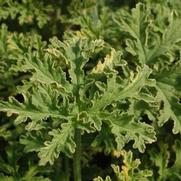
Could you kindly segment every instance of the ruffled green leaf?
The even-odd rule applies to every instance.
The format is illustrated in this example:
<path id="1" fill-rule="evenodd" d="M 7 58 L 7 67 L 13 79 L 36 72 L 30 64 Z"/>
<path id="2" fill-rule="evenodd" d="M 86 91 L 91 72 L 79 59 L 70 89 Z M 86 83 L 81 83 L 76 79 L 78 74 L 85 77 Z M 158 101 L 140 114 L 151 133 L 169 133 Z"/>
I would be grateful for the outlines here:
<path id="1" fill-rule="evenodd" d="M 181 79 L 180 64 L 179 64 L 175 66 L 170 70 L 169 71 L 165 70 L 156 75 L 157 82 L 156 87 L 158 91 L 157 98 L 158 101 L 160 101 L 162 105 L 160 109 L 158 120 L 159 120 L 159 125 L 161 126 L 170 119 L 174 121 L 173 132 L 173 133 L 178 134 L 176 133 L 181 133 L 181 106 L 180 101 L 181 91 L 181 87 L 179 83 Z"/>
<path id="2" fill-rule="evenodd" d="M 146 147 L 146 144 L 150 144 L 156 141 L 156 134 L 153 127 L 147 124 L 135 121 L 132 116 L 128 116 L 127 114 L 118 115 L 120 114 L 116 115 L 107 115 L 105 119 L 109 120 L 109 122 L 108 123 L 111 129 L 111 131 L 115 137 L 115 140 L 117 144 L 117 149 L 120 150 L 125 146 L 125 144 L 132 140 L 134 141 L 133 148 L 137 148 L 140 152 L 144 152 Z"/>
<path id="3" fill-rule="evenodd" d="M 32 92 L 27 92 L 27 95 L 23 94 L 24 102 L 22 103 L 12 97 L 9 100 L 9 102 L 1 101 L 0 106 L 0 111 L 2 111 L 7 112 L 10 117 L 12 114 L 16 114 L 17 116 L 15 123 L 18 124 L 25 122 L 30 118 L 31 120 L 36 122 L 47 119 L 49 117 L 63 119 L 67 120 L 68 119 L 68 109 L 66 106 L 65 98 L 64 101 L 64 106 L 60 107 L 58 104 L 60 94 L 50 86 L 44 86 L 39 84 L 39 86 L 32 89 Z"/>
<path id="4" fill-rule="evenodd" d="M 53 137 L 52 140 L 48 141 L 47 140 L 44 144 L 44 147 L 41 148 L 38 154 L 38 155 L 40 158 L 40 165 L 44 165 L 49 162 L 52 165 L 54 162 L 59 156 L 60 152 L 62 152 L 66 154 L 66 155 L 70 157 L 75 151 L 76 145 L 74 141 L 73 142 L 74 134 L 74 127 L 72 123 L 64 123 L 63 125 L 62 123 L 61 129 L 54 129 L 49 132 L 49 135 Z"/>
<path id="5" fill-rule="evenodd" d="M 127 46 L 126 50 L 134 56 L 138 57 L 137 61 L 143 64 L 147 64 L 152 65 L 155 63 L 159 62 L 159 56 L 163 56 L 171 51 L 178 51 L 180 47 L 176 44 L 181 41 L 181 31 L 178 29 L 181 25 L 181 21 L 177 14 L 168 7 L 166 6 L 162 6 L 159 4 L 146 4 L 138 3 L 135 8 L 132 9 L 131 14 L 126 11 L 118 11 L 117 17 L 115 15 L 115 20 L 116 24 L 120 27 L 120 32 L 126 32 L 125 41 Z M 154 17 L 153 11 L 157 15 Z M 163 62 L 167 59 L 162 59 Z M 166 20 L 169 23 L 165 23 Z"/>

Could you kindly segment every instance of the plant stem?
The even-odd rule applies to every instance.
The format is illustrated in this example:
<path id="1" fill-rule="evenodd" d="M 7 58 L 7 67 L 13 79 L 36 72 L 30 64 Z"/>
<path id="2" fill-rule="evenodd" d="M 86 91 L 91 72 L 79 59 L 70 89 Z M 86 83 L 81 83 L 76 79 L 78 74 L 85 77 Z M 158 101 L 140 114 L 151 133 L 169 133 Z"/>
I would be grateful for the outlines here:
<path id="1" fill-rule="evenodd" d="M 65 181 L 69 181 L 70 177 L 70 173 L 69 162 L 69 158 L 65 156 L 64 159 L 64 163 L 65 175 L 66 179 L 65 177 Z"/>
<path id="2" fill-rule="evenodd" d="M 55 168 L 55 172 L 53 176 L 54 181 L 55 180 L 59 179 L 61 174 L 60 170 L 62 170 L 62 168 L 61 164 L 63 159 L 62 159 L 60 156 L 57 160 Z"/>
<path id="3" fill-rule="evenodd" d="M 79 129 L 76 129 L 75 132 L 75 136 L 76 148 L 73 160 L 73 167 L 74 177 L 74 181 L 81 181 L 81 134 Z"/>

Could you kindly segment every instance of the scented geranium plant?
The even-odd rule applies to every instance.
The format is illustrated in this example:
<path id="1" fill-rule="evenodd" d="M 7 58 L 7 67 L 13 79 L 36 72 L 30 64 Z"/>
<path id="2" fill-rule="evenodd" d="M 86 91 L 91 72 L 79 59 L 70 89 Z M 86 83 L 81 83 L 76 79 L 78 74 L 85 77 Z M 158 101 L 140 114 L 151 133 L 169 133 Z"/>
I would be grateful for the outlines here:
<path id="1" fill-rule="evenodd" d="M 180 56 L 181 42 L 181 20 L 180 1 L 141 1 L 133 3 L 129 2 L 116 2 L 103 0 L 99 1 L 56 1 L 29 1 L 9 1 L 0 3 L 0 17 L 2 21 L 0 36 L 0 116 L 0 141 L 2 145 L 0 159 L 0 180 L 66 180 L 72 180 L 79 181 L 84 180 L 107 181 L 116 180 L 120 181 L 137 180 L 167 180 L 171 179 L 176 181 L 181 178 L 181 144 L 180 140 L 181 126 L 181 60 Z M 12 23 L 18 23 L 12 28 Z"/>

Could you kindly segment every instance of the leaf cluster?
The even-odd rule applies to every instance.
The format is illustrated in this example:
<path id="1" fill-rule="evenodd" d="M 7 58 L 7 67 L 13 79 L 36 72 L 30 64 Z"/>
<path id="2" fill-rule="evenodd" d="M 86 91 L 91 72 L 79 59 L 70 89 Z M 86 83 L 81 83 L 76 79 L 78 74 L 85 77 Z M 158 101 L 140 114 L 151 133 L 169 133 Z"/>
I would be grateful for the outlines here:
<path id="1" fill-rule="evenodd" d="M 131 1 L 119 3 L 112 0 L 94 0 L 82 1 L 78 0 L 62 1 L 42 1 L 26 0 L 17 1 L 0 1 L 0 21 L 2 22 L 0 30 L 0 142 L 2 146 L 0 152 L 0 180 L 58 180 L 62 179 L 71 180 L 73 172 L 71 166 L 77 152 L 81 150 L 82 176 L 83 180 L 103 181 L 118 180 L 166 180 L 171 179 L 176 181 L 181 179 L 180 151 L 181 117 L 181 56 L 180 52 L 181 46 L 181 4 L 179 0 L 169 1 Z M 99 152 L 106 158 L 108 154 L 112 160 L 106 170 L 100 167 L 98 163 L 94 164 L 94 158 Z M 79 133 L 82 140 L 76 140 Z"/>

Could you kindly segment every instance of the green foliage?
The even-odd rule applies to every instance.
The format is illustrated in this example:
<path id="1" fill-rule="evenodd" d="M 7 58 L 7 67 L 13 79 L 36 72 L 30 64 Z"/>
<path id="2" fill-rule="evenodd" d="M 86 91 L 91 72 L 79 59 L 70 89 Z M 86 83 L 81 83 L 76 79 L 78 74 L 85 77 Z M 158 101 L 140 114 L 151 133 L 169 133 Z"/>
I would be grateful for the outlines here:
<path id="1" fill-rule="evenodd" d="M 27 23 L 27 24 L 31 24 L 35 21 L 36 21 L 38 26 L 41 27 L 45 25 L 50 19 L 49 15 L 47 15 L 53 11 L 53 10 L 51 5 L 44 5 L 43 1 L 27 0 L 22 0 L 18 2 L 19 1 L 9 0 L 5 1 L 1 0 L 0 3 L 1 8 L 0 11 L 0 20 L 3 19 L 7 19 L 9 18 L 14 19 L 18 19 L 19 24 L 21 25 Z"/>
<path id="2" fill-rule="evenodd" d="M 0 180 L 58 180 L 62 179 L 66 181 L 70 180 L 81 181 L 81 176 L 84 180 L 107 181 L 116 180 L 120 181 L 137 180 L 167 180 L 171 179 L 176 181 L 181 179 L 180 151 L 181 117 L 181 58 L 180 54 L 181 44 L 181 26 L 180 1 L 146 1 L 127 1 L 121 3 L 111 0 L 105 0 L 97 1 L 93 0 L 81 1 L 74 0 L 44 1 L 25 0 L 19 1 L 9 0 L 0 2 L 0 18 L 2 22 L 0 30 L 0 145 Z M 111 156 L 112 171 L 108 164 L 104 170 L 93 157 L 100 152 L 105 158 Z M 116 152 L 122 158 L 121 162 L 116 156 Z"/>
<path id="3" fill-rule="evenodd" d="M 118 154 L 121 154 L 123 157 L 123 163 L 120 171 L 120 167 L 117 165 L 112 164 L 111 166 L 114 172 L 116 181 L 117 180 L 121 180 L 124 181 L 131 180 L 138 181 L 136 180 L 146 181 L 150 179 L 148 178 L 152 176 L 152 172 L 148 170 L 141 170 L 139 169 L 140 161 L 141 160 L 137 159 L 133 160 L 133 155 L 131 151 L 125 152 L 127 151 L 123 151 Z M 95 178 L 94 181 L 111 181 L 111 179 L 108 175 L 104 180 L 100 177 Z"/>

